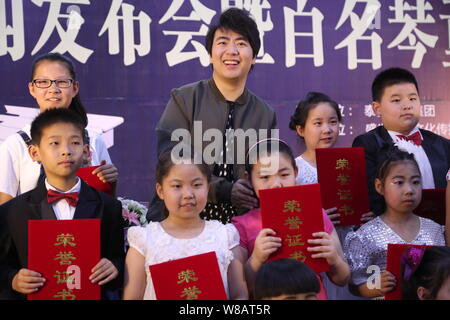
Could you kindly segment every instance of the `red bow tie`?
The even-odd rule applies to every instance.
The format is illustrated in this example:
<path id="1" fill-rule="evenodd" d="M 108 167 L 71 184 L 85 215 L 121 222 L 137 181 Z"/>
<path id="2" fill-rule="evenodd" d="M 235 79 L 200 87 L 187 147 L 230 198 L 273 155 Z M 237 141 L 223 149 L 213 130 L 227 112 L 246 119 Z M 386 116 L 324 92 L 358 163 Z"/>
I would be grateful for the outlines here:
<path id="1" fill-rule="evenodd" d="M 408 136 L 401 135 L 397 135 L 397 137 L 403 140 L 410 141 L 416 145 L 420 146 L 422 144 L 422 140 L 420 132 L 417 131 L 417 132 Z"/>
<path id="2" fill-rule="evenodd" d="M 70 206 L 75 207 L 76 207 L 77 203 L 79 199 L 79 193 L 77 192 L 67 193 L 63 193 L 50 189 L 49 188 L 47 195 L 47 199 L 49 204 L 51 204 L 58 201 L 62 199 L 66 200 Z"/>

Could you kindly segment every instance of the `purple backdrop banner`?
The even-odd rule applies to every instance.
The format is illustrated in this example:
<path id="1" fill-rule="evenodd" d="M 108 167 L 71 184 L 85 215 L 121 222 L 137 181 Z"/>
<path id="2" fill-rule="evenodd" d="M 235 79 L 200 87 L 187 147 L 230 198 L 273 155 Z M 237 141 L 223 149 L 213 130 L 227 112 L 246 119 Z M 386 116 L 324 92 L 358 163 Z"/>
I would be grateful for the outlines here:
<path id="1" fill-rule="evenodd" d="M 155 126 L 169 98 L 170 90 L 190 82 L 210 77 L 211 71 L 204 41 L 209 24 L 223 10 L 231 6 L 243 8 L 253 15 L 261 32 L 262 46 L 255 66 L 248 79 L 248 87 L 276 109 L 281 138 L 287 140 L 298 155 L 304 147 L 293 131 L 288 130 L 288 123 L 297 103 L 309 91 L 324 92 L 340 103 L 344 117 L 337 146 L 350 146 L 355 136 L 370 130 L 380 123 L 371 108 L 370 84 L 376 73 L 388 67 L 399 66 L 413 71 L 419 82 L 422 107 L 421 126 L 448 138 L 450 134 L 450 0 L 314 0 L 92 0 L 0 0 L 0 142 L 32 119 L 35 102 L 28 93 L 27 84 L 30 78 L 32 60 L 39 54 L 55 51 L 68 55 L 75 61 L 81 87 L 80 94 L 89 114 L 90 125 L 104 135 L 111 156 L 120 173 L 118 195 L 147 202 L 154 187 L 154 172 L 156 156 Z"/>

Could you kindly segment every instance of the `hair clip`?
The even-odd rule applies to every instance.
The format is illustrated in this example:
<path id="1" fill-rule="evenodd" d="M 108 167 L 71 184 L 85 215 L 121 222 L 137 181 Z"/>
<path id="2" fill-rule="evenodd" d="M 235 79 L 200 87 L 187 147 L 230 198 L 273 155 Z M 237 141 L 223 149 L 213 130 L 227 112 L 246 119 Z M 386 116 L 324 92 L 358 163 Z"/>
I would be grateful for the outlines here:
<path id="1" fill-rule="evenodd" d="M 403 276 L 404 280 L 409 280 L 420 264 L 426 249 L 426 245 L 423 245 L 419 247 L 410 247 L 412 246 L 407 247 L 403 253 L 402 258 L 402 263 L 404 266 Z"/>
<path id="2" fill-rule="evenodd" d="M 285 144 L 287 146 L 289 145 L 284 141 L 280 139 L 276 138 L 265 138 L 267 139 L 263 139 L 259 141 L 258 141 L 254 144 L 248 149 L 246 157 L 248 158 L 252 149 L 256 147 L 258 145 L 266 141 L 276 141 Z"/>

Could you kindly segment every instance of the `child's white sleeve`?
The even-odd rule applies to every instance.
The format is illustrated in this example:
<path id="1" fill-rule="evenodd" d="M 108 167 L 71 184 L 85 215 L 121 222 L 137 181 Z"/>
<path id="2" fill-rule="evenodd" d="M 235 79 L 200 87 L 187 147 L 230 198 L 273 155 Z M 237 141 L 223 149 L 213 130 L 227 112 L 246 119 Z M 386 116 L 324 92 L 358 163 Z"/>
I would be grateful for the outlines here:
<path id="1" fill-rule="evenodd" d="M 92 165 L 97 166 L 95 165 L 100 165 L 101 161 L 105 160 L 107 164 L 112 162 L 106 145 L 102 136 L 96 132 L 91 130 L 88 130 L 89 135 L 90 139 L 90 149 L 92 160 Z"/>
<path id="2" fill-rule="evenodd" d="M 127 239 L 130 247 L 136 249 L 139 253 L 145 257 L 146 255 L 146 251 L 147 233 L 146 229 L 143 227 L 138 226 L 134 226 L 129 228 L 127 234 Z"/>
<path id="3" fill-rule="evenodd" d="M 19 188 L 19 178 L 18 176 L 20 160 L 16 155 L 20 154 L 18 152 L 14 152 L 14 148 L 11 146 L 15 143 L 11 139 L 7 139 L 2 143 L 0 145 L 0 192 L 7 194 L 13 197 L 17 195 Z M 19 143 L 16 144 L 20 147 Z"/>
<path id="4" fill-rule="evenodd" d="M 228 247 L 230 250 L 239 245 L 239 233 L 235 226 L 233 224 L 229 223 L 228 222 L 225 226 L 226 228 L 228 240 Z"/>

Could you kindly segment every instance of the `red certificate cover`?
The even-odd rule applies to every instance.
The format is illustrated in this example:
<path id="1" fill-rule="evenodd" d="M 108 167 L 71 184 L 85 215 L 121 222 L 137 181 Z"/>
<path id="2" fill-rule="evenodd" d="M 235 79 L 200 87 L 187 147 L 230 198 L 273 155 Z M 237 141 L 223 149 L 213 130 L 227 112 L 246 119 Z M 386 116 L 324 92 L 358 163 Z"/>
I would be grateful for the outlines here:
<path id="1" fill-rule="evenodd" d="M 292 258 L 304 262 L 316 272 L 328 271 L 329 267 L 325 259 L 321 258 L 311 258 L 311 253 L 307 251 L 308 244 L 307 239 L 316 239 L 312 235 L 312 233 L 324 231 L 324 226 L 319 184 L 260 190 L 260 199 L 262 222 L 263 228 L 271 228 L 278 234 L 275 236 L 282 237 L 282 246 L 268 258 L 271 260 L 276 260 L 282 258 Z"/>
<path id="2" fill-rule="evenodd" d="M 87 184 L 92 187 L 100 191 L 102 191 L 108 194 L 113 195 L 112 188 L 110 184 L 102 181 L 99 179 L 97 175 L 93 175 L 92 173 L 95 169 L 99 167 L 100 166 L 91 166 L 89 167 L 83 167 L 79 168 L 76 174 L 79 177 Z"/>
<path id="3" fill-rule="evenodd" d="M 100 219 L 77 219 L 75 220 L 29 220 L 28 225 L 28 269 L 39 272 L 46 280 L 45 284 L 38 292 L 28 295 L 28 300 L 100 300 L 100 285 L 90 283 L 91 270 L 100 260 Z"/>
<path id="4" fill-rule="evenodd" d="M 334 148 L 316 149 L 316 156 L 318 176 L 318 182 L 320 183 L 322 195 L 322 202 L 325 209 L 336 207 L 340 216 L 341 225 L 361 225 L 361 215 L 370 211 L 369 207 L 367 178 L 365 162 L 364 148 L 359 147 L 353 148 Z"/>
<path id="5" fill-rule="evenodd" d="M 422 198 L 421 202 L 418 207 L 414 211 L 414 213 L 419 216 L 430 219 L 441 225 L 445 225 L 445 213 L 446 207 L 445 200 L 446 188 L 439 188 L 437 189 L 426 189 L 422 190 Z"/>
<path id="6" fill-rule="evenodd" d="M 220 272 L 216 254 L 214 251 L 206 253 L 166 262 L 149 266 L 157 300 L 226 300 L 227 296 L 225 290 Z"/>
<path id="7" fill-rule="evenodd" d="M 423 245 L 401 244 L 392 244 L 388 244 L 387 259 L 387 263 L 386 270 L 390 272 L 395 276 L 396 280 L 396 286 L 393 291 L 385 294 L 385 300 L 402 300 L 402 271 L 401 273 L 402 265 L 402 256 L 405 251 L 408 247 L 414 247 L 419 248 Z"/>

